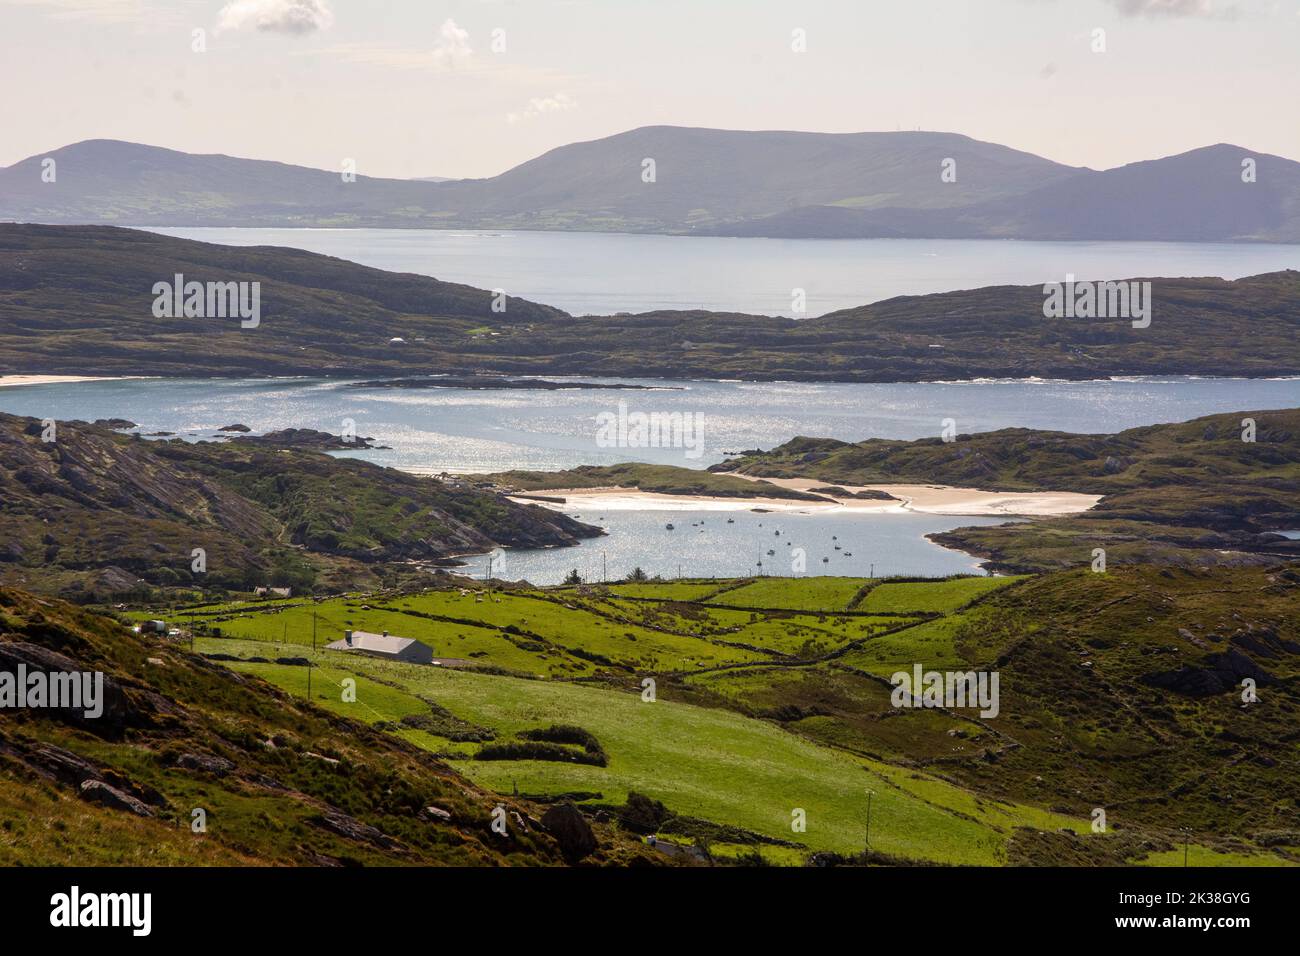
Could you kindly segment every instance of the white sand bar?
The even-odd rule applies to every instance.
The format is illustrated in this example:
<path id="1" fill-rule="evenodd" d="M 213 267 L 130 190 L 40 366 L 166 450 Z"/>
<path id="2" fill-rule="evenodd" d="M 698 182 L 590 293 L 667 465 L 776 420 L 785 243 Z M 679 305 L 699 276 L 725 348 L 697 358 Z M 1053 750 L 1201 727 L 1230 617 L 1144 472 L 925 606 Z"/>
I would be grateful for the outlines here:
<path id="1" fill-rule="evenodd" d="M 546 505 L 557 510 L 581 507 L 585 510 L 606 510 L 742 511 L 758 508 L 770 511 L 810 514 L 887 513 L 918 513 L 967 516 L 1045 516 L 1072 514 L 1089 510 L 1102 496 L 1067 492 L 996 492 L 936 485 L 889 484 L 863 486 L 836 484 L 847 491 L 880 490 L 893 496 L 896 501 L 846 498 L 817 502 L 765 497 L 743 498 L 696 495 L 672 495 L 619 487 L 547 490 L 533 493 L 548 498 L 563 499 L 563 503 L 540 501 L 522 496 L 513 500 Z M 802 491 L 832 484 L 814 479 L 764 479 L 775 485 Z"/>
<path id="2" fill-rule="evenodd" d="M 0 387 L 11 386 L 38 385 L 56 384 L 80 382 L 118 380 L 128 378 L 135 378 L 141 376 L 89 376 L 67 375 L 15 374 L 13 375 L 0 375 Z"/>

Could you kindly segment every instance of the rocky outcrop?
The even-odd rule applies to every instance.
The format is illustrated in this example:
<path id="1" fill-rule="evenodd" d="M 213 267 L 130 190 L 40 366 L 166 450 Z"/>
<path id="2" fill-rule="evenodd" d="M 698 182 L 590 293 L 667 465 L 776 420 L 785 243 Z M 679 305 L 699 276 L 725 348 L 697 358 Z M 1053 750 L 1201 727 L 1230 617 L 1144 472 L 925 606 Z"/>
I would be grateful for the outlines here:
<path id="1" fill-rule="evenodd" d="M 543 547 L 571 544 L 602 532 L 558 512 L 514 502 L 492 491 L 322 454 L 324 448 L 367 448 L 366 439 L 349 444 L 328 433 L 294 429 L 224 442 L 151 441 L 79 422 L 57 422 L 50 442 L 41 421 L 0 414 L 0 574 L 30 585 L 38 570 L 51 589 L 106 599 L 151 587 L 208 585 L 242 590 L 286 570 L 308 587 L 314 574 L 340 556 L 370 565 L 391 562 L 447 562 L 456 555 L 486 551 L 498 546 Z M 204 567 L 195 568 L 195 548 L 203 548 Z M 361 570 L 356 575 L 368 578 L 379 572 Z"/>
<path id="2" fill-rule="evenodd" d="M 400 845 L 396 840 L 374 827 L 335 809 L 330 809 L 310 821 L 331 832 L 350 840 L 369 843 L 381 848 L 389 850 L 397 849 Z"/>
<path id="3" fill-rule="evenodd" d="M 191 753 L 183 753 L 176 760 L 176 765 L 184 769 L 193 770 L 219 777 L 224 777 L 234 770 L 236 765 L 228 759 L 215 755 Z"/>
<path id="4" fill-rule="evenodd" d="M 49 678 L 55 675 L 66 675 L 84 686 L 84 675 L 90 675 L 93 682 L 102 689 L 102 699 L 96 701 L 92 710 L 90 701 L 83 698 L 75 706 L 41 706 L 42 711 L 62 721 L 76 725 L 101 737 L 119 738 L 128 725 L 144 726 L 150 722 L 147 708 L 135 708 L 119 682 L 105 675 L 95 681 L 93 672 L 83 667 L 71 658 L 40 645 L 19 641 L 0 641 L 0 671 L 17 675 L 20 667 L 27 674 L 41 673 Z"/>
<path id="5" fill-rule="evenodd" d="M 1170 690 L 1191 697 L 1208 697 L 1239 688 L 1242 680 L 1248 678 L 1254 680 L 1259 687 L 1275 683 L 1276 679 L 1246 655 L 1234 648 L 1224 652 L 1207 655 L 1202 666 L 1186 665 L 1176 670 L 1165 671 L 1145 676 L 1141 680 L 1149 686 Z"/>
<path id="6" fill-rule="evenodd" d="M 375 448 L 374 438 L 358 436 L 349 438 L 314 429 L 287 428 L 269 432 L 259 436 L 245 436 L 234 440 L 242 442 L 257 443 L 315 450 L 339 450 Z M 249 430 L 245 428 L 228 430 Z"/>
<path id="7" fill-rule="evenodd" d="M 579 862 L 595 851 L 598 845 L 595 835 L 590 825 L 582 814 L 572 802 L 566 801 L 549 808 L 541 819 L 542 826 L 556 839 L 567 862 L 571 864 Z"/>
<path id="8" fill-rule="evenodd" d="M 130 812 L 143 817 L 153 816 L 153 811 L 141 801 L 127 793 L 105 782 L 98 780 L 87 780 L 80 785 L 80 794 L 82 799 L 105 806 Z"/>

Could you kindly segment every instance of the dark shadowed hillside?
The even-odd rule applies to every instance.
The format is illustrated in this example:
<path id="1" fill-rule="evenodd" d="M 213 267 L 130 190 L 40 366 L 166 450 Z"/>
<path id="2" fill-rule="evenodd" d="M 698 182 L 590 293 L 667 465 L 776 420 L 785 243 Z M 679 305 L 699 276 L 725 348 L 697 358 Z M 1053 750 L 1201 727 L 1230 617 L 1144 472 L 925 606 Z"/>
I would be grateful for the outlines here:
<path id="1" fill-rule="evenodd" d="M 59 423 L 49 442 L 39 421 L 0 414 L 0 580 L 44 591 L 60 591 L 83 598 L 146 592 L 153 587 L 251 588 L 260 585 L 351 587 L 415 573 L 461 554 L 491 550 L 496 544 L 529 547 L 566 545 L 600 531 L 545 508 L 525 506 L 459 483 L 412 475 L 357 460 L 245 441 L 221 443 L 146 440 L 78 422 Z M 192 551 L 203 548 L 206 570 L 194 572 Z"/>
<path id="2" fill-rule="evenodd" d="M 365 376 L 476 372 L 766 380 L 903 381 L 1012 377 L 1079 379 L 1128 374 L 1287 375 L 1300 373 L 1300 272 L 1286 271 L 1230 281 L 1215 279 L 1152 279 L 1150 327 L 1134 328 L 1129 318 L 1047 319 L 1042 286 L 1007 286 L 897 298 L 806 320 L 701 311 L 574 317 L 544 305 L 510 297 L 495 311 L 493 293 L 421 276 L 389 273 L 326 256 L 275 247 L 234 248 L 109 227 L 0 225 L 0 373 L 129 374 L 216 376 L 313 374 Z M 261 318 L 257 328 L 241 328 L 238 319 L 154 317 L 152 287 L 180 272 L 189 282 L 260 282 Z"/>

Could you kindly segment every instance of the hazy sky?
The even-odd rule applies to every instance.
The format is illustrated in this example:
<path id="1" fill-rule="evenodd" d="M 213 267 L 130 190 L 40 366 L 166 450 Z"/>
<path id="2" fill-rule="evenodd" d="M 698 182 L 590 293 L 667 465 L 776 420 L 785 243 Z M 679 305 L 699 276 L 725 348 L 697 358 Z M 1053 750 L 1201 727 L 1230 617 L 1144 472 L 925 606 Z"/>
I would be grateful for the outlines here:
<path id="1" fill-rule="evenodd" d="M 343 157 L 355 157 L 361 174 L 392 176 L 491 176 L 553 147 L 649 124 L 831 131 L 914 129 L 956 131 L 1069 163 L 1103 168 L 1223 141 L 1300 160 L 1300 0 L 585 0 L 0 0 L 0 166 L 80 139 L 117 138 L 197 152 L 217 152 L 337 169 Z M 206 51 L 193 51 L 195 29 L 205 30 Z M 795 30 L 806 31 L 806 52 L 795 52 Z M 1105 52 L 1093 52 L 1097 29 L 1105 30 Z"/>

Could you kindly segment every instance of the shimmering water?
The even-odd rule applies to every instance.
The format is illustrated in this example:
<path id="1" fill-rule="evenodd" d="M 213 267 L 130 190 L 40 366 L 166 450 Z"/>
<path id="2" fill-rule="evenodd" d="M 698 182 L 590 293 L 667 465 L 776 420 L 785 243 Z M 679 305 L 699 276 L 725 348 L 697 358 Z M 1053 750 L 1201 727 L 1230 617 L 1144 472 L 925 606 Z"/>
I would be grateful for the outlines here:
<path id="1" fill-rule="evenodd" d="M 1219 412 L 1296 406 L 1300 400 L 1300 381 L 1165 378 L 1098 382 L 1017 381 L 914 384 L 832 384 L 645 381 L 656 390 L 485 391 L 352 389 L 334 380 L 119 380 L 0 388 L 0 411 L 58 420 L 121 417 L 137 422 L 144 433 L 168 431 L 191 440 L 216 438 L 219 427 L 240 422 L 259 432 L 290 426 L 339 432 L 347 419 L 389 449 L 346 453 L 416 472 L 488 472 L 521 468 L 548 470 L 637 459 L 699 468 L 724 458 L 724 452 L 775 445 L 799 434 L 851 440 L 878 437 L 911 439 L 939 435 L 942 419 L 953 417 L 962 432 L 1018 426 L 1100 433 Z M 903 514 L 761 515 L 713 512 L 620 511 L 607 513 L 572 511 L 610 534 L 570 549 L 508 553 L 503 576 L 553 584 L 574 566 L 586 578 L 598 577 L 602 551 L 611 577 L 622 576 L 638 565 L 651 574 L 701 576 L 723 576 L 763 572 L 790 573 L 784 540 L 806 548 L 808 574 L 867 574 L 874 563 L 877 573 L 942 574 L 974 569 L 973 558 L 925 542 L 924 533 L 997 520 Z M 596 443 L 598 413 L 614 410 L 622 400 L 633 410 L 697 413 L 704 417 L 703 454 L 689 459 L 682 448 L 603 448 Z"/>
<path id="2" fill-rule="evenodd" d="M 1215 276 L 1233 278 L 1300 266 L 1300 246 L 1256 243 L 1064 242 L 973 240 L 793 240 L 518 231 L 375 229 L 154 228 L 160 233 L 228 245 L 279 245 L 323 253 L 389 270 L 424 274 L 543 302 L 579 315 L 663 309 L 706 309 L 792 316 L 793 289 L 805 290 L 807 315 L 812 316 L 894 297 L 1007 284 L 1034 284 L 1063 280 L 1068 272 L 1083 280 L 1147 277 Z"/>
<path id="3" fill-rule="evenodd" d="M 794 574 L 856 576 L 901 574 L 925 576 L 980 572 L 977 560 L 968 554 L 936 546 L 924 538 L 925 534 L 963 526 L 1005 523 L 1005 519 L 981 517 L 958 518 L 908 513 L 871 514 L 847 511 L 833 514 L 739 511 L 603 511 L 580 508 L 564 512 L 607 529 L 608 535 L 569 548 L 492 552 L 492 574 L 495 578 L 545 584 L 560 583 L 572 569 L 585 581 L 620 580 L 638 566 L 652 577 L 732 577 L 765 574 L 781 576 Z M 487 555 L 468 559 L 466 573 L 481 579 L 487 574 Z"/>
<path id="4" fill-rule="evenodd" d="M 653 391 L 569 390 L 565 391 L 348 388 L 343 382 L 301 379 L 255 380 L 118 380 L 0 388 L 0 411 L 58 420 L 121 417 L 136 422 L 144 433 L 167 431 L 192 439 L 217 437 L 217 428 L 239 422 L 258 432 L 287 427 L 314 428 L 340 434 L 346 421 L 355 422 L 358 435 L 373 437 L 390 449 L 346 453 L 416 472 L 488 472 L 515 469 L 549 470 L 633 460 L 701 467 L 723 460 L 725 452 L 773 446 L 798 435 L 857 440 L 875 437 L 910 439 L 939 436 L 945 418 L 953 418 L 959 432 L 976 432 L 1014 426 L 1097 433 L 1221 412 L 1300 405 L 1300 380 L 1165 378 L 1085 382 L 1002 381 L 966 383 L 834 384 L 619 380 L 657 386 Z M 616 411 L 620 400 L 632 411 L 693 413 L 702 416 L 702 455 L 692 459 L 685 448 L 601 447 L 597 442 L 597 415 Z"/>

